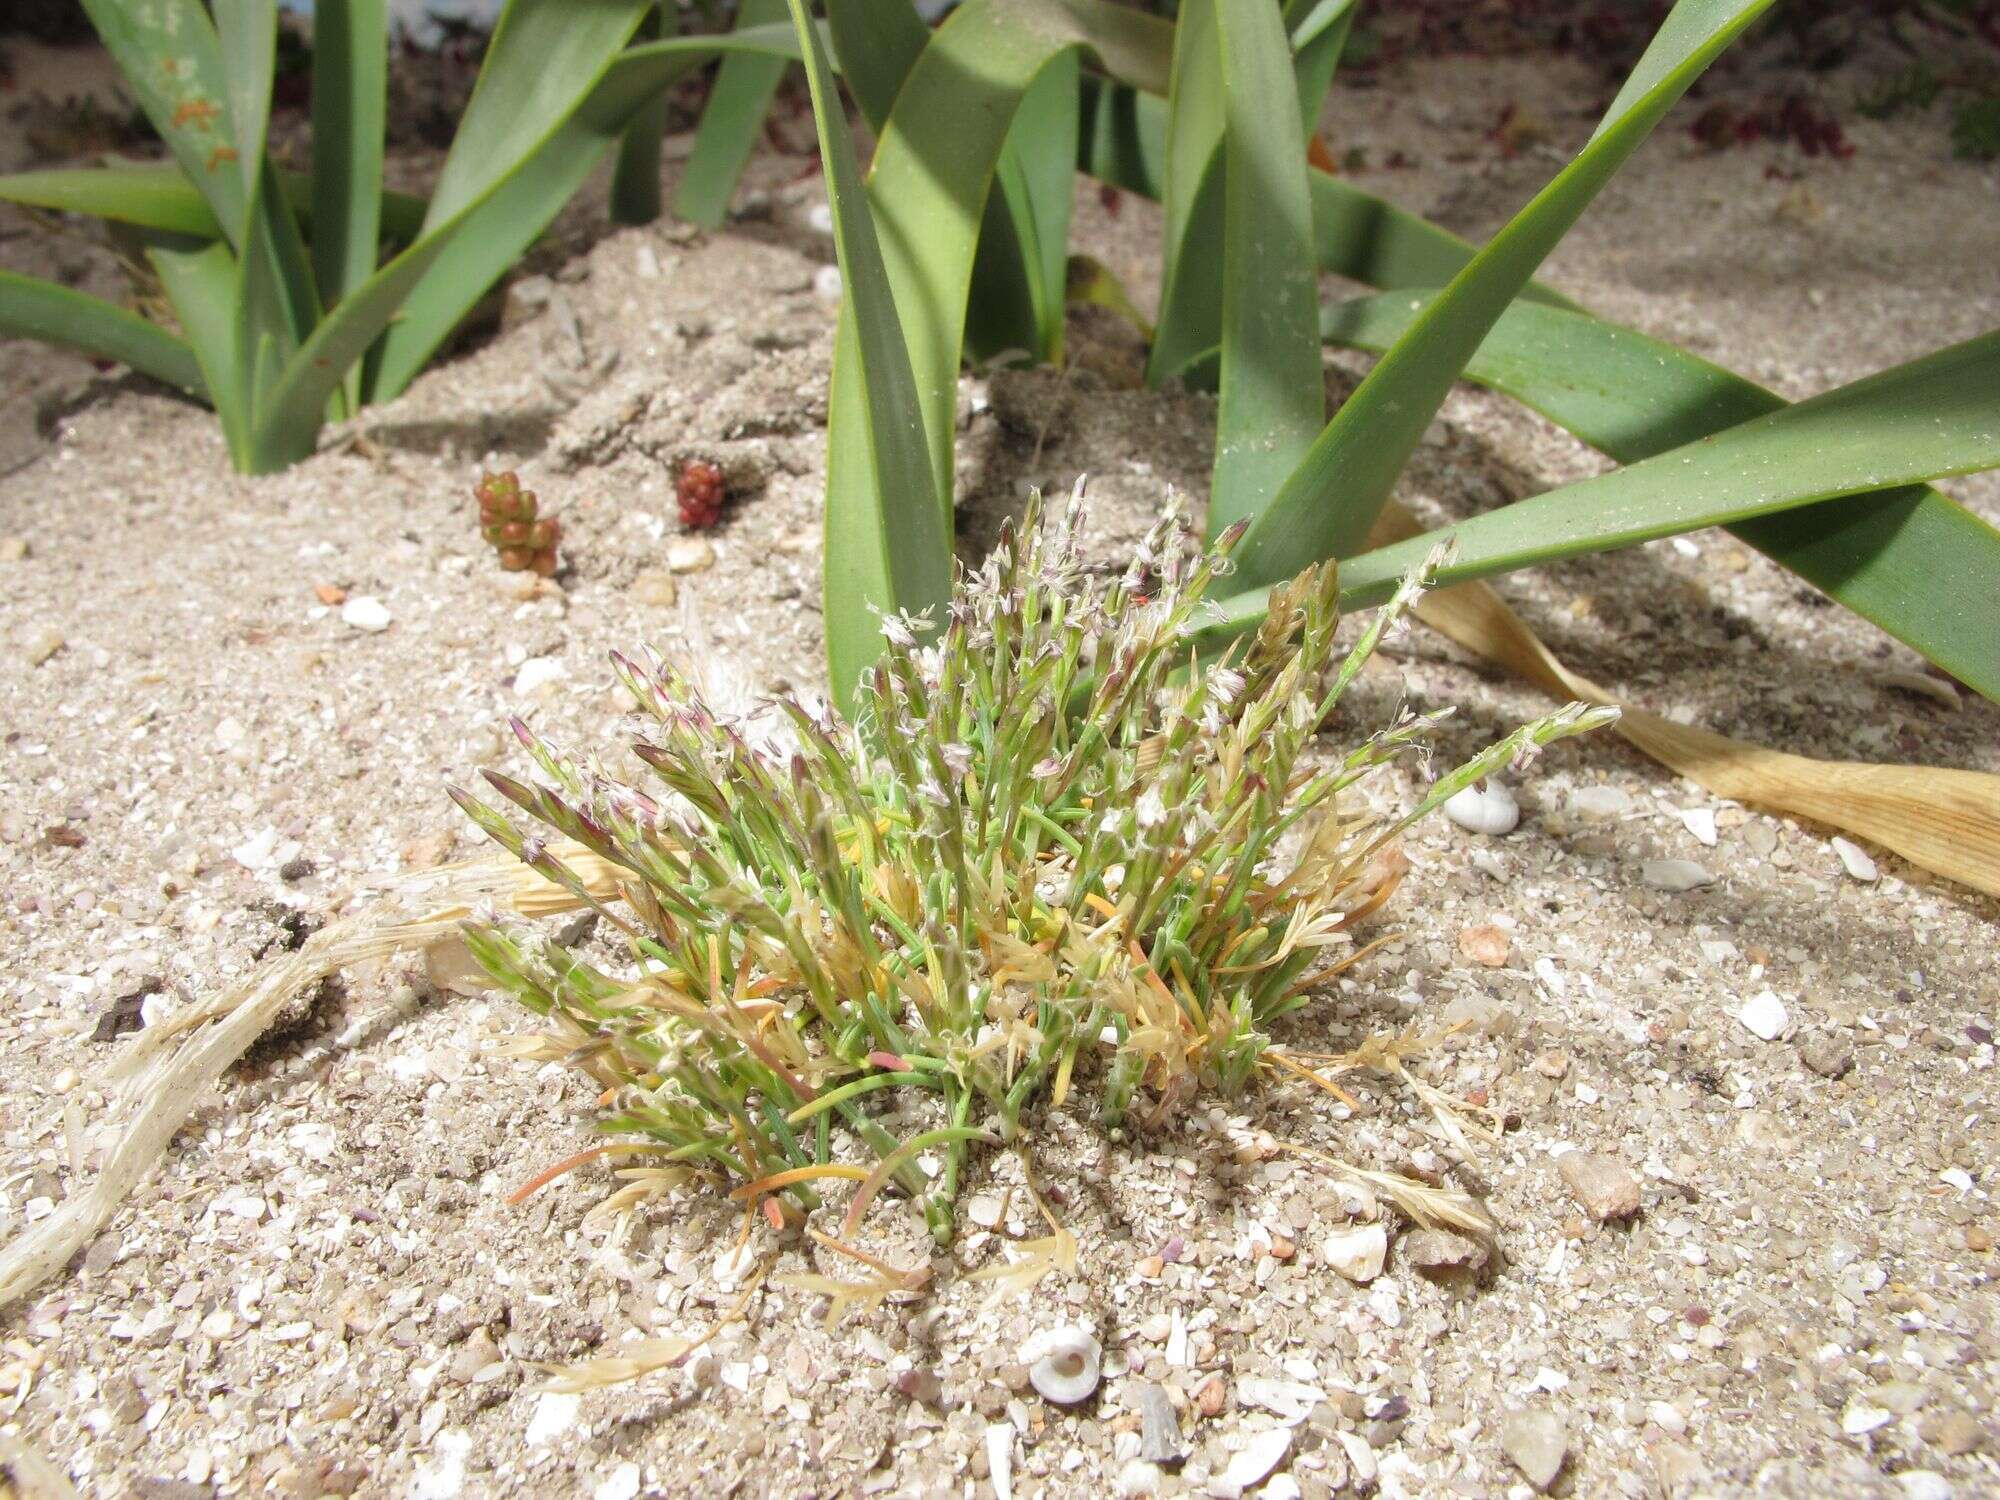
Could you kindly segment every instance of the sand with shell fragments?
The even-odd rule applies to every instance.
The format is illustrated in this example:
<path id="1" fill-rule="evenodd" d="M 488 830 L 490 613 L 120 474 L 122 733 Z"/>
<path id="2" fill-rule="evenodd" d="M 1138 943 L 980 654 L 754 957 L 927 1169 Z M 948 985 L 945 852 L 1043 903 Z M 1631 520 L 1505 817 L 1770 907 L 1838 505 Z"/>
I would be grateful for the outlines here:
<path id="1" fill-rule="evenodd" d="M 1439 1088 L 1484 1095 L 1519 1123 L 1469 1164 L 1405 1090 L 1370 1085 L 1353 1118 L 1290 1089 L 1192 1115 L 1127 1149 L 1058 1113 L 1039 1155 L 1053 1209 L 1080 1242 L 1079 1272 L 991 1310 L 965 1275 L 1042 1231 L 1006 1158 L 971 1183 L 975 1223 L 938 1265 L 936 1292 L 823 1329 L 818 1298 L 766 1286 L 694 1366 L 579 1398 L 536 1393 L 536 1366 L 613 1353 L 634 1337 L 702 1332 L 737 1299 L 739 1217 L 708 1201 L 663 1203 L 616 1227 L 585 1218 L 610 1183 L 593 1168 L 511 1208 L 507 1192 L 591 1138 L 583 1082 L 488 1050 L 530 1022 L 502 1002 L 435 994 L 408 965 L 351 975 L 230 1076 L 125 1213 L 0 1329 L 0 1416 L 91 1495 L 922 1495 L 1212 1494 L 1247 1449 L 1277 1458 L 1262 1495 L 1509 1495 L 1543 1462 L 1572 1494 L 1981 1495 L 1996 1486 L 1995 906 L 1876 853 L 1877 879 L 1852 879 L 1824 834 L 1716 801 L 1604 736 L 1552 752 L 1522 787 L 1519 831 L 1481 840 L 1440 821 L 1416 833 L 1391 945 L 1307 1013 L 1291 1040 L 1331 1050 L 1406 1024 L 1472 1023 L 1419 1066 Z M 280 477 L 235 479 L 208 417 L 145 386 L 0 344 L 36 420 L 7 419 L 0 575 L 0 1233 L 11 1234 L 76 1189 L 91 1152 L 100 1016 L 146 985 L 169 1010 L 243 972 L 297 923 L 336 915 L 397 874 L 474 848 L 440 787 L 506 757 L 502 727 L 517 712 L 572 748 L 604 747 L 622 719 L 605 651 L 651 641 L 751 693 L 816 684 L 823 398 L 833 326 L 805 156 L 763 156 L 751 215 L 719 235 L 603 230 L 595 201 L 573 210 L 499 332 Z M 1950 161 L 1939 118 L 1855 125 L 1856 157 L 1830 164 L 1772 145 L 1707 157 L 1672 120 L 1547 268 L 1580 300 L 1801 396 L 2000 322 L 2000 171 Z M 1507 593 L 1577 666 L 1648 705 L 1801 752 L 2000 769 L 2000 710 L 1919 678 L 1916 660 L 1713 533 L 1508 582 Z M 1122 387 L 1132 346 L 1092 321 L 1074 328 L 1079 369 L 967 381 L 960 475 L 967 546 L 980 546 L 1029 485 L 1093 475 L 1095 549 L 1115 560 L 1173 487 L 1200 499 L 1210 403 Z M 1486 134 L 1504 100 L 1592 96 L 1563 60 L 1410 64 L 1332 101 L 1335 136 L 1416 162 L 1363 182 L 1474 233 L 1489 232 L 1590 128 L 1581 106 L 1507 159 Z M 1405 494 L 1432 515 L 1485 507 L 1593 470 L 1588 452 L 1494 398 L 1461 392 L 1434 426 Z M 1459 705 L 1440 750 L 1460 757 L 1543 705 L 1417 630 L 1361 681 L 1333 736 L 1358 735 L 1397 705 Z M 1424 1272 L 1425 1245 L 1365 1197 L 1270 1147 L 1280 1137 L 1479 1191 L 1504 1229 L 1483 1271 Z M 476 538 L 467 491 L 480 466 L 506 463 L 563 510 L 572 572 L 533 594 L 495 571 Z M 1023 1342 L 1063 1320 L 1091 1325 L 1107 1352 L 1096 1398 L 1058 1410 L 1025 1383 Z M 723 526 L 673 574 L 672 466 L 690 454 L 722 461 L 739 491 Z M 1156 218 L 1081 193 L 1081 240 L 1144 288 Z M 1574 1149 L 1614 1158 L 1638 1186 L 1637 1216 L 1600 1225 L 1568 1193 L 1559 1158 Z M 1141 1393 L 1155 1384 L 1176 1411 L 1187 1459 L 1162 1471 L 1139 1460 Z M 1649 858 L 1695 860 L 1711 883 L 1671 894 L 1641 879 Z M 1386 1219 L 1387 1264 L 1364 1283 L 1335 1268 Z M 378 601 L 387 628 L 359 629 L 317 592 Z M 1740 1019 L 1767 992 L 1785 1013 L 1771 1041 Z M 883 1213 L 875 1245 L 905 1261 L 922 1247 Z M 39 241 L 10 235 L 6 263 L 38 269 Z M 1384 806 L 1412 795 L 1415 769 L 1374 788 Z M 1993 517 L 2000 485 L 1950 486 Z"/>

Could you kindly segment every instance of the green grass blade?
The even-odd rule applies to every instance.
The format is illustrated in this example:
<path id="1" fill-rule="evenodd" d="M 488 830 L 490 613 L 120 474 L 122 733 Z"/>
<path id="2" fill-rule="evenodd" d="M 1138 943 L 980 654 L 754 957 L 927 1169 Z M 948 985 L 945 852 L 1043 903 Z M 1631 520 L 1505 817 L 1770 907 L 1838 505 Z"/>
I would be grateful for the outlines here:
<path id="1" fill-rule="evenodd" d="M 876 611 L 930 611 L 940 627 L 952 584 L 949 503 L 935 492 L 919 395 L 868 198 L 828 58 L 804 0 L 788 0 L 805 61 L 833 216 L 835 240 L 844 286 L 829 403 L 825 578 L 825 625 L 832 690 L 843 711 L 851 711 L 862 671 L 881 653 L 883 641 Z"/>
<path id="2" fill-rule="evenodd" d="M 1474 260 L 1414 324 L 1334 417 L 1306 460 L 1259 514 L 1235 555 L 1243 578 L 1260 583 L 1276 582 L 1317 559 L 1349 555 L 1362 542 L 1433 415 L 1486 333 L 1598 192 L 1712 60 L 1770 4 L 1772 0 L 1679 0 L 1589 145 Z"/>
<path id="3" fill-rule="evenodd" d="M 787 66 L 784 60 L 748 52 L 726 55 L 721 62 L 673 205 L 677 216 L 711 230 L 723 222 L 736 187 L 758 139 Z M 786 0 L 741 0 L 735 26 L 740 30 L 786 21 L 788 14 Z"/>
<path id="4" fill-rule="evenodd" d="M 321 301 L 329 309 L 359 288 L 377 268 L 382 230 L 383 169 L 386 122 L 387 22 L 385 0 L 318 0 L 314 11 L 312 113 L 315 170 L 311 178 L 312 257 Z"/>
<path id="5" fill-rule="evenodd" d="M 206 401 L 207 391 L 198 362 L 188 344 L 148 320 L 111 303 L 58 285 L 0 270 L 0 336 L 26 339 L 67 348 L 92 358 L 114 360 Z"/>
<path id="6" fill-rule="evenodd" d="M 0 176 L 0 199 L 61 212 L 85 214 L 161 233 L 199 239 L 223 238 L 223 231 L 206 200 L 175 164 L 120 164 L 98 168 L 49 170 Z M 406 242 L 416 238 L 427 206 L 422 198 L 387 190 L 380 195 L 377 211 L 383 235 Z M 280 172 L 280 179 L 289 204 L 318 240 L 314 178 L 306 173 Z"/>
<path id="7" fill-rule="evenodd" d="M 1729 527 L 1733 534 L 1991 698 L 2000 700 L 2000 589 L 2000 531 L 1929 486 L 1819 502 Z M 1568 311 L 1518 303 L 1504 314 L 1465 371 L 1465 377 L 1518 400 L 1621 463 L 1634 463 L 1785 407 L 1785 400 L 1730 371 L 1629 329 Z M 1322 312 L 1322 332 L 1331 342 L 1379 352 L 1394 342 L 1427 300 L 1401 292 L 1331 305 Z"/>
<path id="8" fill-rule="evenodd" d="M 231 116 L 229 83 L 214 23 L 201 0 L 156 0 L 142 5 L 126 0 L 83 0 L 84 8 L 147 117 L 191 183 L 199 190 L 232 245 L 240 247 L 244 240 L 247 193 L 237 153 L 237 132 Z"/>
<path id="9" fill-rule="evenodd" d="M 235 161 L 246 201 L 255 195 L 264 159 L 276 58 L 277 10 L 268 0 L 210 0 L 227 89 L 236 153 Z"/>
<path id="10" fill-rule="evenodd" d="M 664 90 L 636 113 L 619 140 L 610 195 L 610 216 L 615 223 L 644 225 L 660 217 L 662 148 L 669 112 Z M 678 23 L 672 0 L 663 0 L 646 15 L 634 37 L 641 40 L 658 40 L 675 35 Z"/>
<path id="11" fill-rule="evenodd" d="M 1205 5 L 1214 8 L 1221 53 L 1225 142 L 1220 394 L 1208 524 L 1211 537 L 1260 508 L 1304 458 L 1325 419 L 1324 388 L 1317 324 L 1316 279 L 1304 136 L 1288 97 L 1295 87 L 1287 39 L 1276 7 L 1219 0 L 1185 0 L 1181 25 Z"/>
<path id="12" fill-rule="evenodd" d="M 1631 466 L 1494 510 L 1448 528 L 1456 553 L 1435 572 L 1440 587 L 1712 526 L 1736 524 L 1842 496 L 1864 497 L 1955 474 L 2000 466 L 2000 333 L 1990 333 L 1837 389 Z M 1384 601 L 1445 534 L 1437 533 L 1376 549 L 1341 565 L 1342 607 L 1363 608 Z M 1254 621 L 1263 612 L 1262 590 L 1249 590 L 1224 603 L 1225 621 L 1204 634 L 1214 639 Z"/>
<path id="13" fill-rule="evenodd" d="M 159 244 L 148 250 L 149 259 L 178 318 L 199 365 L 203 383 L 222 428 L 234 464 L 240 471 L 249 472 L 252 447 L 245 346 L 237 262 L 228 245 L 219 241 L 195 250 Z"/>

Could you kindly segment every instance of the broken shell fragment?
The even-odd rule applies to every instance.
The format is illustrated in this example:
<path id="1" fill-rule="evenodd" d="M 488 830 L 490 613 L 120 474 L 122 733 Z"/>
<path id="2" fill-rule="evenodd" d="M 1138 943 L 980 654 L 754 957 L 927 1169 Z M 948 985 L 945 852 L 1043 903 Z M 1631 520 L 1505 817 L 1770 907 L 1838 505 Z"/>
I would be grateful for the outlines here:
<path id="1" fill-rule="evenodd" d="M 1022 1348 L 1022 1357 L 1029 1365 L 1030 1380 L 1037 1392 L 1047 1400 L 1060 1405 L 1073 1405 L 1087 1399 L 1099 1386 L 1101 1367 L 1101 1345 L 1087 1330 L 1077 1327 L 1061 1327 L 1035 1336 Z"/>

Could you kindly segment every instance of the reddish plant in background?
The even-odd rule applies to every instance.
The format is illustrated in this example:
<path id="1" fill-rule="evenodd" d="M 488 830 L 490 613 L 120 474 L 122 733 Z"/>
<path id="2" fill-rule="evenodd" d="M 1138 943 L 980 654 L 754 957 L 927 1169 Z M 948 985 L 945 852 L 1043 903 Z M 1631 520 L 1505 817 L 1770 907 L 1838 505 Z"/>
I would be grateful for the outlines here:
<path id="1" fill-rule="evenodd" d="M 721 469 L 713 463 L 702 459 L 690 459 L 683 464 L 675 487 L 681 525 L 691 530 L 706 530 L 718 524 L 727 496 L 726 480 Z"/>
<path id="2" fill-rule="evenodd" d="M 512 471 L 484 475 L 474 490 L 480 507 L 481 536 L 498 551 L 501 566 L 508 571 L 533 571 L 545 577 L 557 572 L 560 523 L 554 518 L 539 518 L 537 495 L 521 488 L 517 475 Z"/>

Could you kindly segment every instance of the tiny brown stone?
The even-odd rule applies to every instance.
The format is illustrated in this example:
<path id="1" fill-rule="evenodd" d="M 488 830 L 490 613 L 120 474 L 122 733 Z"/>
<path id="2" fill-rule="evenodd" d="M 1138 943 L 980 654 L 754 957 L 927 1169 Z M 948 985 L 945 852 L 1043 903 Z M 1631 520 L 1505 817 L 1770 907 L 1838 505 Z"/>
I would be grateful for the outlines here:
<path id="1" fill-rule="evenodd" d="M 1559 1172 L 1570 1193 L 1585 1211 L 1600 1222 L 1633 1216 L 1640 1210 L 1640 1186 L 1635 1174 L 1612 1156 L 1573 1150 L 1559 1159 Z"/>
<path id="2" fill-rule="evenodd" d="M 1194 1395 L 1194 1404 L 1203 1417 L 1215 1417 L 1223 1411 L 1227 1402 L 1227 1391 L 1225 1381 L 1219 1373 L 1208 1377 L 1197 1389 Z"/>
<path id="3" fill-rule="evenodd" d="M 1419 1271 L 1438 1273 L 1462 1270 L 1477 1271 L 1485 1266 L 1489 1258 L 1488 1248 L 1476 1239 L 1442 1230 L 1425 1229 L 1412 1232 L 1402 1239 L 1400 1246 L 1403 1257 Z"/>
<path id="4" fill-rule="evenodd" d="M 1136 1274 L 1146 1280 L 1157 1279 L 1164 1271 L 1164 1259 L 1156 1254 L 1142 1258 L 1135 1267 Z"/>
<path id="5" fill-rule="evenodd" d="M 1458 935 L 1458 947 L 1463 956 L 1485 967 L 1498 968 L 1506 965 L 1511 949 L 1511 941 L 1504 930 L 1492 924 L 1480 924 L 1463 928 Z"/>

